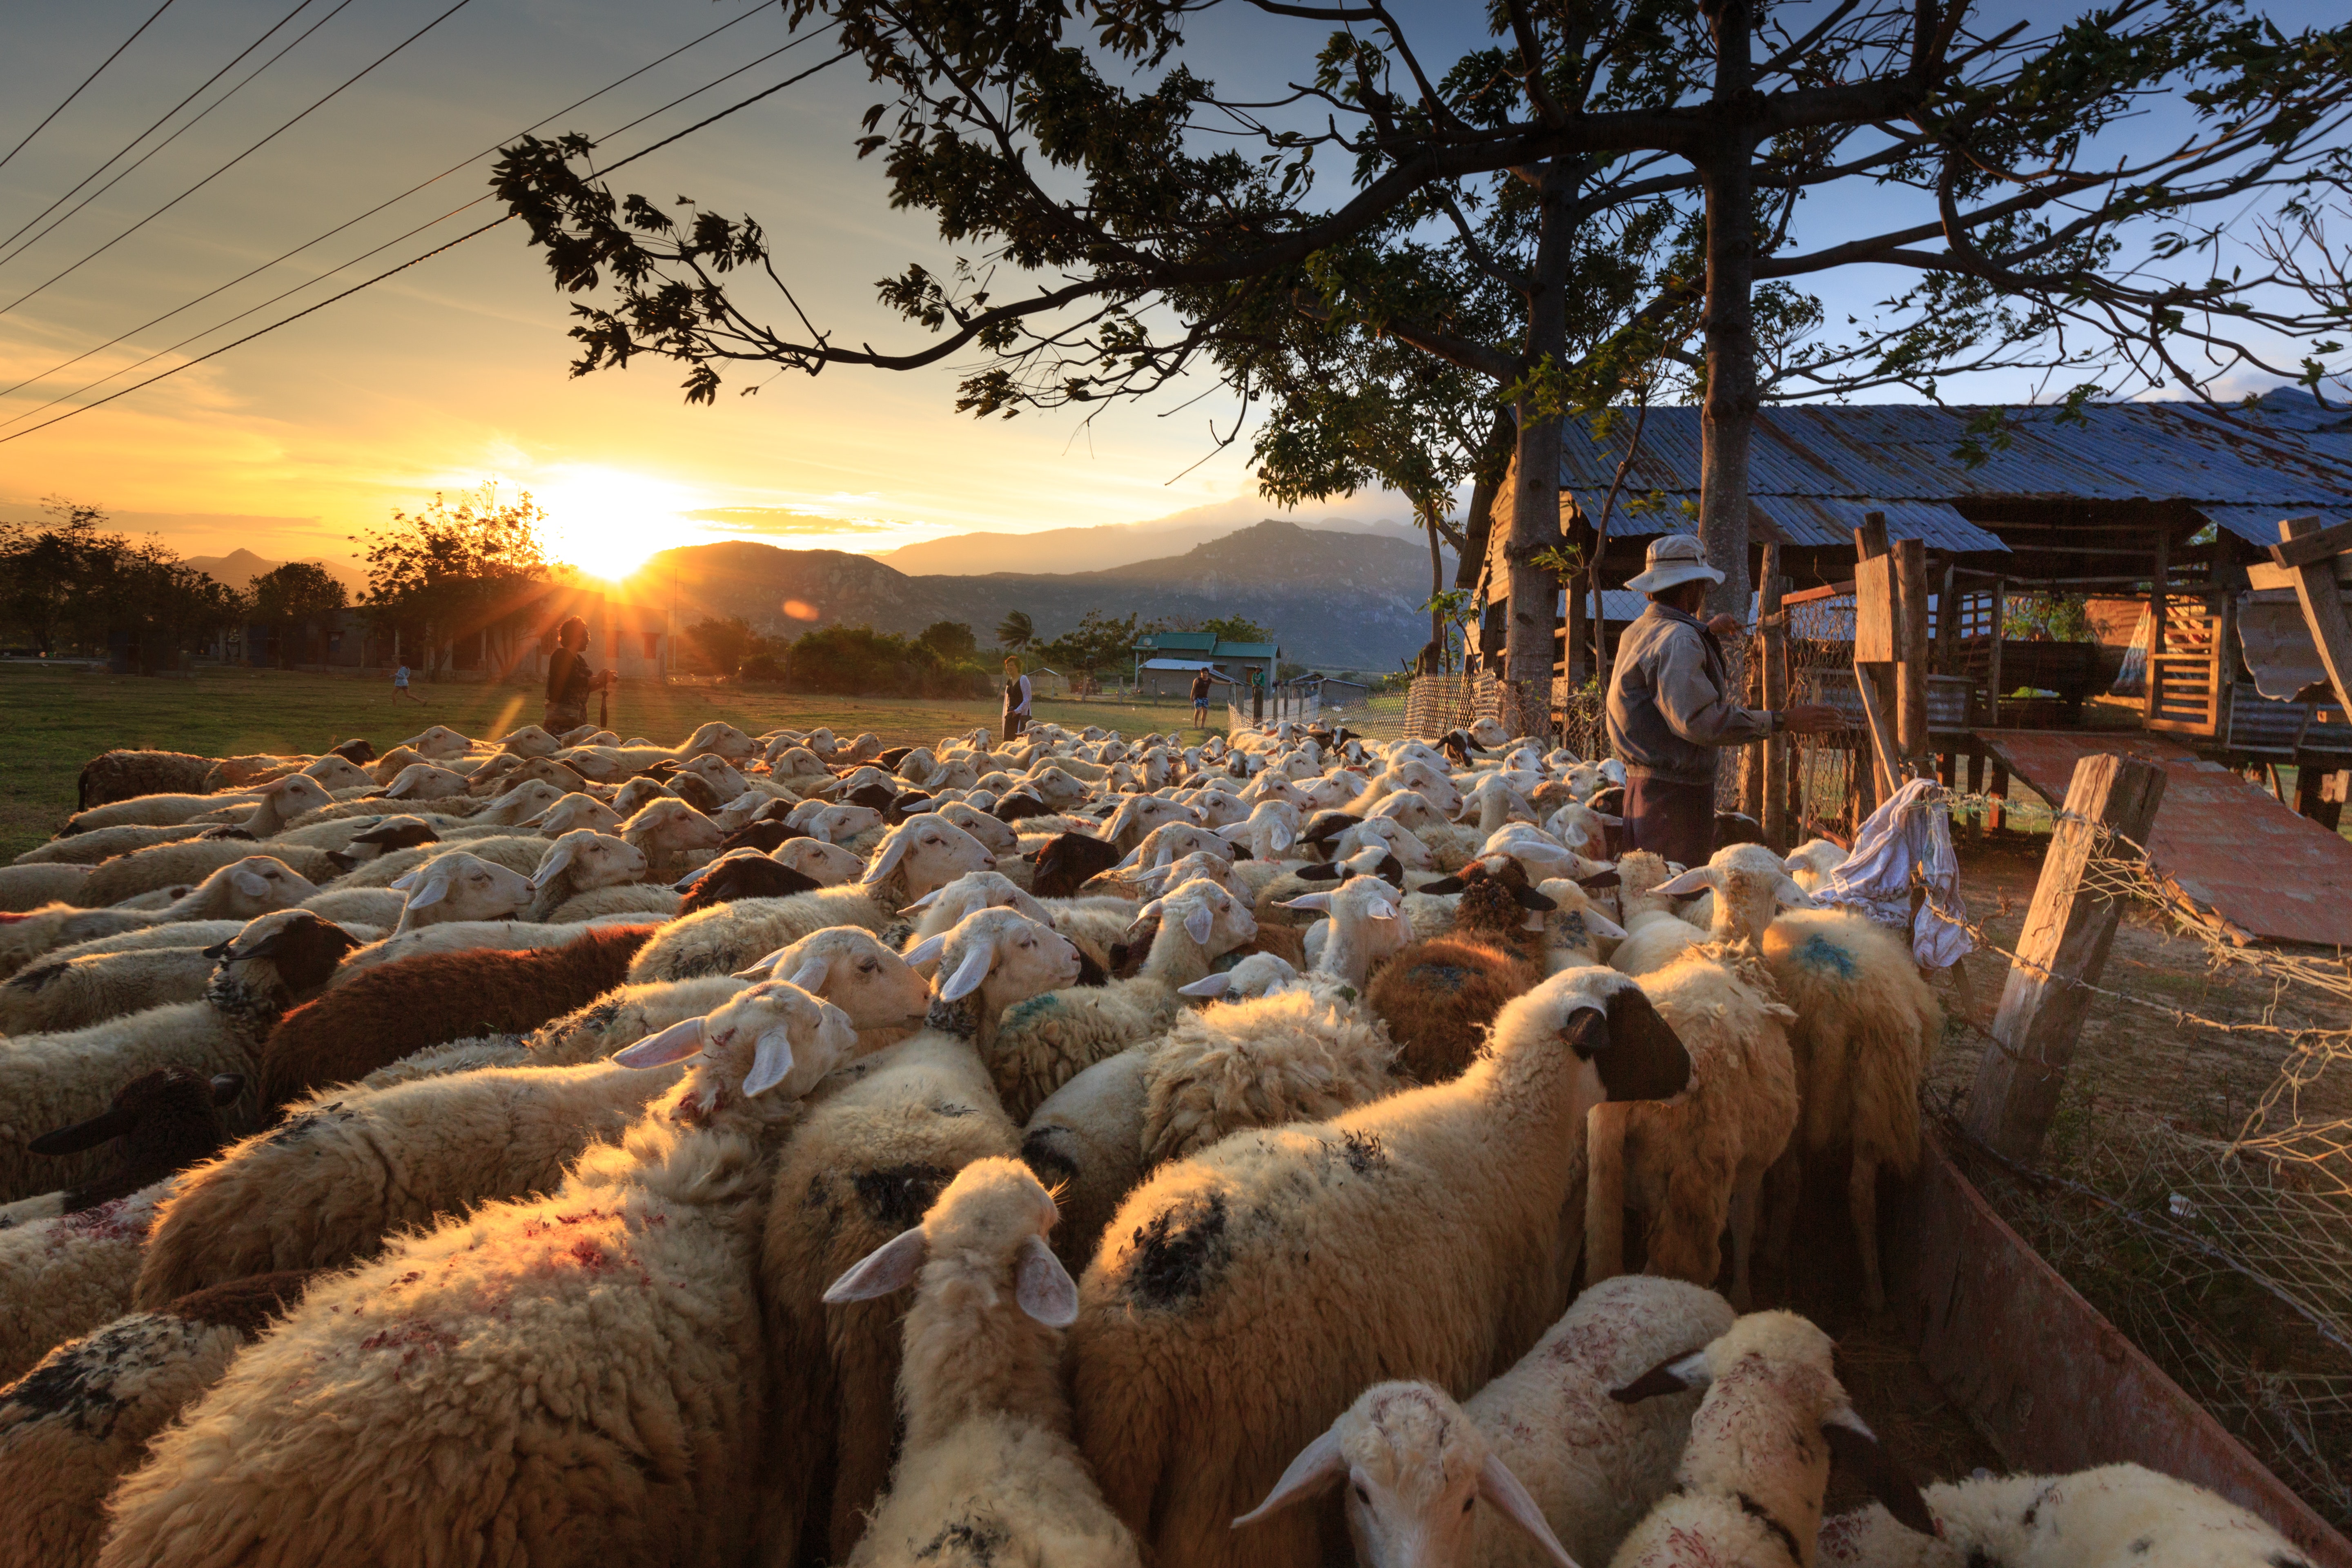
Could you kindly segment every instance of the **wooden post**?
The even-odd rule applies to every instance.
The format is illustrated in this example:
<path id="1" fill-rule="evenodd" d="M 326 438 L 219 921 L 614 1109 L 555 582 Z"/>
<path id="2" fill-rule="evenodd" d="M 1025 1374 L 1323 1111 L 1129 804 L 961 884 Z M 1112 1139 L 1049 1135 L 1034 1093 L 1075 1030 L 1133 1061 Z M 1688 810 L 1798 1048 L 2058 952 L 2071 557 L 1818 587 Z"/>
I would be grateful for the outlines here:
<path id="1" fill-rule="evenodd" d="M 1563 671 L 1572 690 L 1580 687 L 1593 665 L 1588 647 L 1590 619 L 1586 604 L 1588 590 L 1585 577 L 1580 574 L 1571 577 L 1564 575 L 1562 581 L 1567 602 L 1566 621 L 1567 629 L 1563 651 Z"/>
<path id="2" fill-rule="evenodd" d="M 2005 764 L 1996 761 L 1991 765 L 1991 775 L 1986 790 L 1990 803 L 1985 815 L 1985 826 L 1994 831 L 2005 827 L 2006 816 L 2005 805 L 2010 785 L 2010 772 Z"/>
<path id="3" fill-rule="evenodd" d="M 1958 653 L 1963 613 L 1956 563 L 1948 556 L 1943 567 L 1937 596 L 1935 637 L 1936 649 L 1932 672 L 1948 676 L 1960 674 Z"/>
<path id="4" fill-rule="evenodd" d="M 1929 736 L 1927 703 L 1927 676 L 1929 647 L 1927 584 L 1923 540 L 1903 538 L 1893 542 L 1895 604 L 1896 613 L 1895 725 L 1899 749 L 1904 762 L 1917 763 L 1928 755 Z"/>
<path id="5" fill-rule="evenodd" d="M 1759 655 L 1764 708 L 1776 712 L 1788 705 L 1787 634 L 1781 600 L 1783 583 L 1780 568 L 1780 543 L 1768 540 L 1762 547 L 1759 600 Z M 1788 824 L 1788 754 L 1792 748 L 1786 735 L 1772 735 L 1762 743 L 1763 773 L 1759 821 L 1766 844 L 1784 853 L 1793 845 Z"/>
<path id="6" fill-rule="evenodd" d="M 2323 531 L 2315 515 L 2286 519 L 2280 523 L 2282 543 L 2271 550 L 2274 563 L 2294 572 L 2298 602 L 2338 704 L 2352 715 L 2352 625 L 2348 625 L 2336 579 L 2340 554 L 2352 547 L 2352 531 L 2341 525 Z M 2315 553 L 2324 545 L 2333 545 L 2326 554 Z M 2305 541 L 2301 550 L 2294 548 L 2297 541 Z"/>
<path id="7" fill-rule="evenodd" d="M 2021 937 L 1991 1031 L 1993 1038 L 1981 1058 L 1965 1116 L 1969 1130 L 2000 1154 L 2029 1165 L 2036 1161 L 2055 1113 L 2079 1033 L 2112 943 L 2121 910 L 2117 901 L 2084 884 L 2084 871 L 2102 847 L 2100 826 L 2144 845 L 2163 795 L 2167 775 L 2159 763 L 2101 752 L 2079 760 Z M 2137 858 L 2137 849 L 2117 838 L 2106 845 L 2106 858 Z"/>
<path id="8" fill-rule="evenodd" d="M 1990 635 L 1988 657 L 1988 721 L 1990 726 L 1997 728 L 2000 722 L 2000 706 L 2002 694 L 2002 653 L 2006 611 L 2006 579 L 1997 578 L 1991 589 Z"/>
<path id="9" fill-rule="evenodd" d="M 1901 657 L 1895 563 L 1889 549 L 1884 513 L 1866 512 L 1864 525 L 1853 531 L 1856 549 L 1854 670 L 1873 758 L 1873 779 L 1876 801 L 1883 804 L 1900 785 L 1899 742 L 1895 716 L 1896 709 L 1890 666 Z"/>
<path id="10" fill-rule="evenodd" d="M 2152 721 L 2159 715 L 2163 699 L 2160 657 L 2166 650 L 2167 594 L 2168 581 L 2170 518 L 2160 513 L 2155 542 L 2150 602 L 2150 638 L 2146 668 L 2144 717 Z"/>

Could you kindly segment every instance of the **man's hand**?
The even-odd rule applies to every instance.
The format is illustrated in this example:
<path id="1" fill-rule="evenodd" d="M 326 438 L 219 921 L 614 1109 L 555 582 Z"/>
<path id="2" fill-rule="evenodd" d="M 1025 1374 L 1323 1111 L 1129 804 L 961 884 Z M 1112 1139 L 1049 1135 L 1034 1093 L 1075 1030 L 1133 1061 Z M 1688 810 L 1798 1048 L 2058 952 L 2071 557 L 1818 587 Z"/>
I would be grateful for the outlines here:
<path id="1" fill-rule="evenodd" d="M 1717 614 L 1706 623 L 1706 630 L 1719 637 L 1734 636 L 1741 631 L 1741 624 L 1738 618 L 1729 614 Z"/>
<path id="2" fill-rule="evenodd" d="M 1780 710 L 1783 731 L 1793 733 L 1811 734 L 1830 731 L 1846 727 L 1847 721 L 1840 710 L 1827 705 L 1803 704 Z"/>

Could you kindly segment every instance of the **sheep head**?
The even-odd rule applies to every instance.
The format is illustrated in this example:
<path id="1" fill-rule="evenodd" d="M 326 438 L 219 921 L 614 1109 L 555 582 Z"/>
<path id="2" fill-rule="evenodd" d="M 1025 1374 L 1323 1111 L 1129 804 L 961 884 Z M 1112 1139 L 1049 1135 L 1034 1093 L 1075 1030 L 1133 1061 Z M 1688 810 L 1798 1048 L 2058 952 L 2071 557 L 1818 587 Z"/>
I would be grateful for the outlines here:
<path id="1" fill-rule="evenodd" d="M 904 955 L 909 965 L 938 964 L 932 993 L 936 1003 L 951 1006 L 977 994 L 982 1009 L 991 1019 L 1013 1004 L 1076 983 L 1082 966 L 1078 950 L 1066 936 L 1011 909 L 976 910 L 947 931 L 924 939 Z M 934 1018 L 942 1016 L 935 1005 Z"/>
<path id="2" fill-rule="evenodd" d="M 1142 906 L 1129 928 L 1130 939 L 1135 933 L 1135 927 L 1150 918 L 1158 917 L 1162 932 L 1179 928 L 1212 959 L 1255 939 L 1258 925 L 1246 902 L 1236 897 L 1221 882 L 1201 878 L 1184 884 Z"/>
<path id="3" fill-rule="evenodd" d="M 715 849 L 726 837 L 723 830 L 709 817 L 681 799 L 658 799 L 648 804 L 624 823 L 621 837 L 645 853 L 650 861 L 675 860 L 698 850 Z"/>
<path id="4" fill-rule="evenodd" d="M 854 852 L 817 837 L 801 837 L 785 842 L 771 855 L 777 863 L 807 876 L 819 886 L 835 886 L 850 881 L 862 874 L 865 865 Z"/>
<path id="5" fill-rule="evenodd" d="M 470 739 L 445 725 L 435 724 L 402 743 L 427 760 L 448 760 L 466 756 L 473 750 Z"/>
<path id="6" fill-rule="evenodd" d="M 641 880 L 649 864 L 643 850 L 625 840 L 582 827 L 564 833 L 552 843 L 530 878 L 535 890 L 545 892 L 563 879 L 573 893 Z"/>
<path id="7" fill-rule="evenodd" d="M 568 832 L 583 829 L 610 834 L 621 826 L 624 817 L 610 806 L 583 793 L 564 794 L 519 826 L 533 827 L 543 837 L 555 837 Z"/>
<path id="8" fill-rule="evenodd" d="M 1177 988 L 1180 994 L 1190 997 L 1232 1001 L 1248 1000 L 1282 991 L 1301 988 L 1305 983 L 1292 965 L 1276 954 L 1255 953 L 1244 957 L 1229 970 L 1211 973 L 1202 979 Z"/>
<path id="9" fill-rule="evenodd" d="M 530 878 L 464 851 L 450 851 L 436 857 L 393 881 L 392 888 L 408 894 L 395 933 L 428 924 L 509 918 L 527 909 L 534 890 Z"/>
<path id="10" fill-rule="evenodd" d="M 1077 1288 L 1045 1239 L 1059 1217 L 1055 1200 L 1019 1160 L 998 1156 L 974 1161 L 957 1173 L 919 1223 L 870 1254 L 832 1284 L 823 1297 L 829 1305 L 872 1300 L 902 1290 L 921 1279 L 926 1291 L 957 1296 L 983 1306 L 1009 1300 L 1040 1326 L 1059 1330 L 1076 1321 L 1078 1306 Z"/>
<path id="11" fill-rule="evenodd" d="M 877 847 L 862 879 L 868 887 L 877 887 L 899 879 L 909 900 L 971 872 L 995 869 L 996 859 L 978 840 L 936 813 L 921 813 L 910 817 L 888 833 Z"/>
<path id="12" fill-rule="evenodd" d="M 231 994 L 294 996 L 323 988 L 344 955 L 362 945 L 360 939 L 336 923 L 305 909 L 282 910 L 250 921 L 232 938 L 203 951 L 217 963 L 209 994 L 216 1002 Z"/>
<path id="13" fill-rule="evenodd" d="M 383 792 L 384 798 L 409 800 L 449 797 L 465 794 L 467 781 L 463 774 L 420 761 L 403 767 Z"/>
<path id="14" fill-rule="evenodd" d="M 1691 1066 L 1687 1049 L 1634 979 L 1603 967 L 1576 967 L 1549 977 L 1533 990 L 1507 1003 L 1496 1017 L 1492 1036 L 1496 1055 L 1547 1054 L 1564 1045 L 1578 1058 L 1572 1121 L 1580 1125 L 1591 1106 L 1605 1101 L 1669 1099 L 1687 1087 Z"/>
<path id="15" fill-rule="evenodd" d="M 857 1034 L 849 1017 L 841 1010 L 787 983 L 770 981 L 742 991 L 708 1016 L 684 1021 L 622 1049 L 610 1059 L 622 1068 L 649 1069 L 698 1058 L 677 1100 L 681 1121 L 708 1121 L 740 1091 L 744 1100 L 755 1100 L 775 1089 L 777 1102 L 795 1102 L 834 1068 L 857 1053 Z"/>
<path id="16" fill-rule="evenodd" d="M 911 1027 L 921 1024 L 929 1003 L 929 987 L 924 978 L 903 958 L 869 931 L 856 926 L 827 927 L 769 954 L 736 974 L 738 978 L 784 981 L 840 1007 L 860 1031 Z"/>
<path id="17" fill-rule="evenodd" d="M 295 906 L 320 891 L 316 886 L 272 856 L 251 856 L 217 869 L 175 904 L 173 909 L 192 919 L 206 913 L 212 918 L 249 919 Z"/>

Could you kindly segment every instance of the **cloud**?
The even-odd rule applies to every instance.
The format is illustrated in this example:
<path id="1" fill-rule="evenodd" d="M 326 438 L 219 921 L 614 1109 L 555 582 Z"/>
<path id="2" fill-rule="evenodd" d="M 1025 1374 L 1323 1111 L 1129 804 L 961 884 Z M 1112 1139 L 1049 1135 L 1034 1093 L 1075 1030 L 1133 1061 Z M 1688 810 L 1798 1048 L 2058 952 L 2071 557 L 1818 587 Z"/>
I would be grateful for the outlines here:
<path id="1" fill-rule="evenodd" d="M 785 535 L 901 532 L 908 529 L 930 526 L 892 521 L 827 517 L 780 508 L 736 507 L 707 509 L 681 513 L 681 517 L 732 532 Z"/>

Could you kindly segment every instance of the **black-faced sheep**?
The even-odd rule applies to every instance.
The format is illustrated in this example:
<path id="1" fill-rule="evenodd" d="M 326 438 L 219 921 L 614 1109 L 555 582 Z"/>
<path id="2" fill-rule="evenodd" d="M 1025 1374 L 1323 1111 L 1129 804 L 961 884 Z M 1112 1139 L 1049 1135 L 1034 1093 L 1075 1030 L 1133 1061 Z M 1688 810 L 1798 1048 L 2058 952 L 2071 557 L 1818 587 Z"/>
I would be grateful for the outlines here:
<path id="1" fill-rule="evenodd" d="M 1240 1537 L 1229 1526 L 1267 1494 L 1292 1458 L 1374 1381 L 1406 1373 L 1465 1394 L 1517 1361 L 1565 1309 L 1574 1251 L 1563 1245 L 1561 1220 L 1575 1194 L 1584 1112 L 1605 1098 L 1672 1096 L 1688 1080 L 1688 1056 L 1637 986 L 1608 971 L 1581 969 L 1554 978 L 1503 1011 L 1492 1052 L 1451 1083 L 1400 1092 L 1326 1122 L 1242 1132 L 1162 1169 L 1127 1200 L 1081 1283 L 1081 1312 L 1071 1339 L 1078 1434 L 1112 1507 L 1164 1562 L 1307 1568 L 1320 1560 L 1315 1520 L 1281 1514 Z M 1398 1258 L 1444 1259 L 1441 1268 L 1398 1268 Z M 1267 1336 L 1259 1326 L 1278 1321 L 1301 1331 Z"/>

